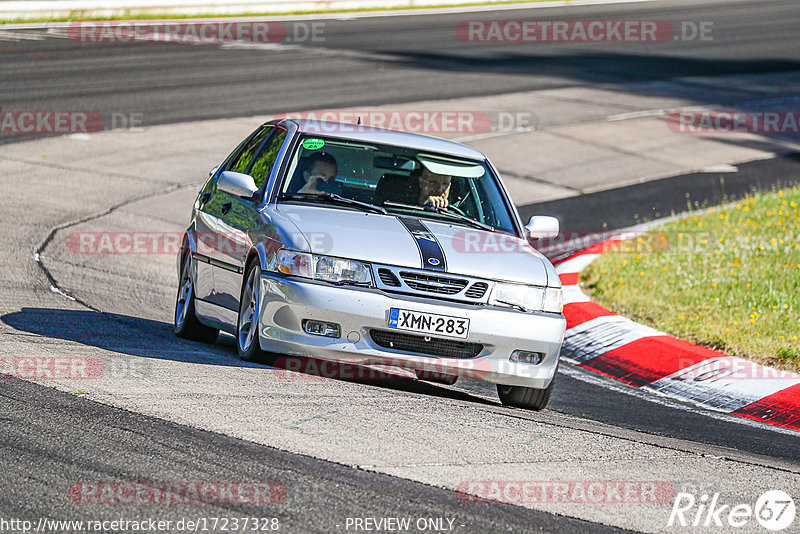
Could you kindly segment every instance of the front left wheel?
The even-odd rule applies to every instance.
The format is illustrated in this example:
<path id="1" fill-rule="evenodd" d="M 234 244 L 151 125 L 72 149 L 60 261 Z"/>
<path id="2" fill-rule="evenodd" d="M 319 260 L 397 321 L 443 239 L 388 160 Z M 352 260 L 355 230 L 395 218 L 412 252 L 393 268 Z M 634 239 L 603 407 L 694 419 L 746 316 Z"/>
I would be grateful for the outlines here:
<path id="1" fill-rule="evenodd" d="M 543 389 L 533 388 L 521 386 L 513 386 L 497 384 L 497 388 L 498 396 L 503 405 L 511 406 L 536 411 L 541 411 L 547 406 L 551 398 L 555 385 L 555 374 L 547 388 Z"/>
<path id="2" fill-rule="evenodd" d="M 173 325 L 174 333 L 181 338 L 210 343 L 215 342 L 220 330 L 201 324 L 195 313 L 195 300 L 192 273 L 192 261 L 191 253 L 187 253 L 182 262 L 181 276 L 177 295 Z"/>

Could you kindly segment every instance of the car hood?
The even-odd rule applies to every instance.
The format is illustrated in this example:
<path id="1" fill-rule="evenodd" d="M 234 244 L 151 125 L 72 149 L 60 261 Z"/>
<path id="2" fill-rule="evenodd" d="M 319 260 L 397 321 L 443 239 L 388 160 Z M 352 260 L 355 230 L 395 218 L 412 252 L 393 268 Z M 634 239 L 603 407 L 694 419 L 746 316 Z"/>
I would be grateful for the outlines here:
<path id="1" fill-rule="evenodd" d="M 281 204 L 275 208 L 281 215 L 293 223 L 305 239 L 305 250 L 318 254 L 361 260 L 366 262 L 415 268 L 425 268 L 425 263 L 415 237 L 399 217 L 321 206 L 311 206 L 296 204 Z M 446 272 L 493 280 L 499 280 L 537 285 L 561 285 L 558 277 L 549 261 L 525 241 L 507 234 L 486 231 L 464 226 L 411 217 L 403 217 L 408 220 L 421 222 L 435 238 L 443 256 Z M 294 245 L 300 248 L 301 242 L 296 239 Z"/>

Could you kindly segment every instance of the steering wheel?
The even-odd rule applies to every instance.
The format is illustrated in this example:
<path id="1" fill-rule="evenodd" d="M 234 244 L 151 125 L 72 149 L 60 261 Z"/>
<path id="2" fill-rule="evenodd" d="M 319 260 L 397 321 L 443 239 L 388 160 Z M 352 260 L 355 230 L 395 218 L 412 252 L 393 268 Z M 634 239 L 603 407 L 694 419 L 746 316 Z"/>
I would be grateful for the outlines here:
<path id="1" fill-rule="evenodd" d="M 444 209 L 455 211 L 453 212 L 455 212 L 463 216 L 467 215 L 458 207 L 453 204 L 449 204 L 447 208 Z"/>

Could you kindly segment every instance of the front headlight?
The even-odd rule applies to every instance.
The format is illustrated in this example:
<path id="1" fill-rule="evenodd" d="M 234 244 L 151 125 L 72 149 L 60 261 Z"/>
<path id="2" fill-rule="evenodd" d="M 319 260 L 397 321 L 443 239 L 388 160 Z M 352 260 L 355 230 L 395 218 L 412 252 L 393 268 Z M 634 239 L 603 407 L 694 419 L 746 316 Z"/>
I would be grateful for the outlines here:
<path id="1" fill-rule="evenodd" d="M 336 283 L 371 284 L 372 278 L 370 269 L 367 264 L 353 260 L 322 256 L 314 256 L 315 263 L 314 276 L 315 279 Z"/>
<path id="2" fill-rule="evenodd" d="M 517 308 L 529 312 L 543 311 L 553 313 L 560 313 L 562 308 L 561 288 L 529 286 L 521 284 L 503 283 L 497 282 L 494 287 L 488 304 Z"/>
<path id="3" fill-rule="evenodd" d="M 268 270 L 285 274 L 321 280 L 334 283 L 347 284 L 371 285 L 372 281 L 371 271 L 368 264 L 347 259 L 315 255 L 283 249 L 277 252 Z"/>

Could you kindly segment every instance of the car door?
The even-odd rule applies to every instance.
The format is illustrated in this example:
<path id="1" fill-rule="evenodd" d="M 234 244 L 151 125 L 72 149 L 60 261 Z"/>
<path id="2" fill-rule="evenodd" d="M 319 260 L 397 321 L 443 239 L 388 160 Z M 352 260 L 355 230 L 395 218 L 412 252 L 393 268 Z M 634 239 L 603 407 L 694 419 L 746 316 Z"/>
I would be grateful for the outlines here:
<path id="1" fill-rule="evenodd" d="M 262 199 L 246 199 L 223 193 L 219 197 L 222 204 L 218 222 L 221 232 L 214 263 L 214 298 L 216 303 L 232 310 L 238 310 L 243 272 L 247 255 L 252 245 L 252 231 L 259 226 L 257 209 Z M 268 135 L 244 170 L 237 171 L 251 175 L 261 193 L 276 162 L 278 153 L 286 138 L 286 131 L 280 127 L 273 127 Z"/>
<path id="2" fill-rule="evenodd" d="M 205 205 L 212 196 L 215 186 L 215 178 L 212 172 L 212 175 L 199 193 L 195 204 L 194 227 L 193 238 L 195 242 L 195 263 L 196 271 L 194 285 L 195 298 L 207 301 L 213 289 L 213 272 L 210 264 L 207 260 L 208 256 L 207 236 L 210 232 L 210 219 L 204 210 Z"/>
<path id="3" fill-rule="evenodd" d="M 197 261 L 196 298 L 225 307 L 230 307 L 233 303 L 225 301 L 225 297 L 217 294 L 215 276 L 220 264 L 228 255 L 223 253 L 235 244 L 235 235 L 230 232 L 224 221 L 224 217 L 233 206 L 230 195 L 219 190 L 217 186 L 217 177 L 224 171 L 245 172 L 274 128 L 270 125 L 258 128 L 230 154 L 198 196 L 195 219 Z M 235 268 L 235 265 L 226 267 Z"/>

